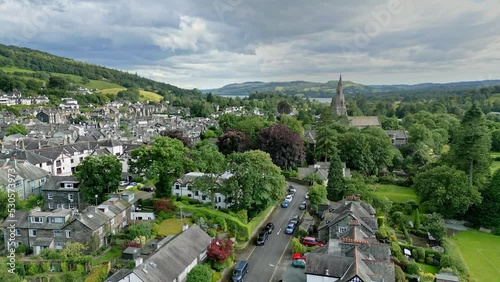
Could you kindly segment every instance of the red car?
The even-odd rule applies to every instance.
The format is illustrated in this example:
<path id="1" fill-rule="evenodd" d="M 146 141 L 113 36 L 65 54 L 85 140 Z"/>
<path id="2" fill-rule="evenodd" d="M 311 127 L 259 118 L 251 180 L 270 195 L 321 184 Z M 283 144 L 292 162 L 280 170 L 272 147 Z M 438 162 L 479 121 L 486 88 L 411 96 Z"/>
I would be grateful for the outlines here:
<path id="1" fill-rule="evenodd" d="M 304 237 L 302 241 L 302 244 L 308 246 L 323 246 L 324 244 L 323 242 L 319 242 L 316 238 L 312 237 Z"/>

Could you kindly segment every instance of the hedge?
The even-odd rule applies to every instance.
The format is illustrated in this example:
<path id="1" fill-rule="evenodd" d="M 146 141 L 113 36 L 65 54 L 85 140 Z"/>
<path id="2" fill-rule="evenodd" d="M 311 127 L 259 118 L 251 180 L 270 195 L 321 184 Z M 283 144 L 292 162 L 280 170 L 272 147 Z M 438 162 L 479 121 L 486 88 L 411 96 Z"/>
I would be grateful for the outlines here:
<path id="1" fill-rule="evenodd" d="M 181 202 L 174 202 L 174 206 L 177 208 L 182 208 L 184 212 L 191 213 L 193 214 L 193 217 L 202 217 L 208 220 L 216 220 L 221 221 L 220 217 L 224 219 L 227 225 L 227 229 L 233 232 L 237 240 L 242 241 L 249 241 L 250 227 L 249 229 L 250 223 L 248 226 L 244 224 L 238 219 L 234 217 L 219 211 L 208 208 L 202 207 L 197 207 L 186 205 Z"/>
<path id="2" fill-rule="evenodd" d="M 468 277 L 469 271 L 458 249 L 454 243 L 448 238 L 443 238 L 443 246 L 445 251 L 441 258 L 440 265 L 441 268 L 449 267 L 457 270 L 460 276 L 464 277 Z"/>

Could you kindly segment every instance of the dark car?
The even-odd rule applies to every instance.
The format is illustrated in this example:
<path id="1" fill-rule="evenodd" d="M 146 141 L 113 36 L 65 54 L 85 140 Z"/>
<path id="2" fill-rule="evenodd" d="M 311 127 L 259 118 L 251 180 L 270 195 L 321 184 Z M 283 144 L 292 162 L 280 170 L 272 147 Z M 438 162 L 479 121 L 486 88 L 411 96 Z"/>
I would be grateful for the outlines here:
<path id="1" fill-rule="evenodd" d="M 281 205 L 282 208 L 287 208 L 290 202 L 286 200 L 284 200 Z"/>
<path id="2" fill-rule="evenodd" d="M 296 226 L 300 220 L 300 216 L 299 215 L 295 215 L 290 219 L 289 223 L 294 223 Z"/>
<path id="3" fill-rule="evenodd" d="M 245 275 L 249 270 L 249 266 L 248 261 L 239 261 L 235 268 L 231 277 L 231 280 L 234 282 L 242 282 Z"/>
<path id="4" fill-rule="evenodd" d="M 302 204 L 299 205 L 299 209 L 301 210 L 305 210 L 307 207 L 307 203 L 308 202 L 304 201 L 300 203 Z"/>
<path id="5" fill-rule="evenodd" d="M 142 190 L 143 191 L 149 192 L 153 192 L 154 191 L 154 187 L 150 186 L 145 186 L 147 187 L 143 187 Z"/>
<path id="6" fill-rule="evenodd" d="M 268 222 L 264 228 L 264 230 L 268 232 L 269 234 L 273 234 L 272 233 L 274 229 L 275 228 L 273 223 L 271 222 L 269 222 L 269 224 Z"/>
<path id="7" fill-rule="evenodd" d="M 267 240 L 269 236 L 269 232 L 265 230 L 261 232 L 260 233 L 257 238 L 256 241 L 256 245 L 264 245 Z"/>
<path id="8" fill-rule="evenodd" d="M 294 193 L 296 193 L 297 192 L 296 188 L 292 185 L 290 185 L 288 191 Z"/>

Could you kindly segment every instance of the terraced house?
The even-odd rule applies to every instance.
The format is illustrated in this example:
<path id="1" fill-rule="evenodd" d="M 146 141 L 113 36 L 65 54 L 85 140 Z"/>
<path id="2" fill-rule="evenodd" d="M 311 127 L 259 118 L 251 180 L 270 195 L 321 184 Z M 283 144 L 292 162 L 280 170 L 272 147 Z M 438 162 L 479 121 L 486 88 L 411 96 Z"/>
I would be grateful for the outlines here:
<path id="1" fill-rule="evenodd" d="M 67 242 L 78 242 L 89 247 L 87 252 L 92 252 L 103 246 L 108 244 L 109 236 L 117 233 L 128 224 L 130 216 L 130 211 L 131 203 L 119 198 L 112 198 L 98 206 L 90 206 L 81 212 L 76 210 L 64 209 L 58 209 L 51 211 L 43 211 L 38 207 L 30 211 L 16 211 L 14 220 L 16 221 L 16 246 L 24 244 L 36 255 L 46 248 L 62 249 Z M 4 230 L 4 236 L 11 235 L 6 230 L 11 222 L 5 221 L 2 226 Z M 7 237 L 5 237 L 5 242 L 8 242 Z"/>
<path id="2" fill-rule="evenodd" d="M 47 180 L 49 176 L 47 172 L 40 168 L 25 161 L 18 160 L 13 157 L 6 160 L 0 160 L 0 190 L 6 192 L 9 184 L 14 184 L 14 190 L 21 199 L 28 199 L 29 196 L 41 194 L 42 187 Z"/>

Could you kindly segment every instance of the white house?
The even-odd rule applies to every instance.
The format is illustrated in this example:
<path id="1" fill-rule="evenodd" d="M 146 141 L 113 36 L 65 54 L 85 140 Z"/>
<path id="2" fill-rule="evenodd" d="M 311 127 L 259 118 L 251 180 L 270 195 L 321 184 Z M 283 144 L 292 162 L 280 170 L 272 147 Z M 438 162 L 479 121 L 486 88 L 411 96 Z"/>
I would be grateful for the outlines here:
<path id="1" fill-rule="evenodd" d="M 195 179 L 208 175 L 200 172 L 191 172 L 186 174 L 180 179 L 175 180 L 172 187 L 172 195 L 179 196 L 186 196 L 200 201 L 204 203 L 210 203 L 211 199 L 210 195 L 205 194 L 200 191 L 193 189 L 193 183 Z M 214 196 L 215 198 L 215 208 L 219 209 L 222 208 L 226 208 L 229 206 L 226 202 L 226 198 L 223 194 L 216 192 Z M 219 181 L 223 181 L 230 178 L 234 175 L 226 171 L 224 174 L 219 177 Z"/>

